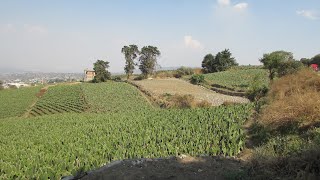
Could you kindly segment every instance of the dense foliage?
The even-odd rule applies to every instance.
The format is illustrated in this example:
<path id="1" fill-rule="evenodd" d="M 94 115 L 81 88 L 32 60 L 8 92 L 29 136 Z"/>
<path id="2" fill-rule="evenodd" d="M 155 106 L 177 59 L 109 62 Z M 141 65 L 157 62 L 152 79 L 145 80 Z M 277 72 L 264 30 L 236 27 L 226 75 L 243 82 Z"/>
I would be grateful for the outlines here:
<path id="1" fill-rule="evenodd" d="M 79 113 L 85 111 L 87 107 L 81 88 L 79 84 L 77 85 L 60 85 L 54 86 L 49 88 L 47 92 L 41 97 L 39 99 L 30 112 L 30 115 L 33 116 L 45 115 L 52 114 L 68 112 L 75 112 Z"/>
<path id="2" fill-rule="evenodd" d="M 121 51 L 121 53 L 123 53 L 125 57 L 125 64 L 126 64 L 124 68 L 125 72 L 127 76 L 127 78 L 128 80 L 133 73 L 135 68 L 136 63 L 134 61 L 138 56 L 139 52 L 140 53 L 137 45 L 130 45 L 128 46 L 124 46 Z"/>
<path id="3" fill-rule="evenodd" d="M 1 100 L 0 107 L 0 119 L 3 118 L 9 117 L 22 116 L 37 98 L 36 95 L 42 87 L 24 87 L 26 88 L 14 89 L 9 89 L 1 91 L 0 92 L 0 102 Z"/>
<path id="4" fill-rule="evenodd" d="M 269 79 L 272 80 L 277 76 L 280 77 L 297 72 L 303 65 L 303 63 L 299 61 L 295 61 L 293 58 L 293 54 L 291 52 L 281 51 L 276 51 L 269 54 L 264 54 L 262 58 L 259 61 L 263 63 L 265 70 L 266 68 L 269 72 Z"/>
<path id="5" fill-rule="evenodd" d="M 318 64 L 316 65 L 320 66 L 320 54 L 319 54 L 315 56 L 311 59 L 310 64 Z"/>
<path id="6" fill-rule="evenodd" d="M 149 75 L 153 74 L 157 65 L 157 59 L 161 54 L 157 47 L 151 46 L 144 46 L 141 50 L 139 59 L 140 65 L 139 63 L 139 68 L 144 76 L 145 77 L 147 77 Z"/>
<path id="7" fill-rule="evenodd" d="M 94 76 L 93 82 L 98 83 L 102 82 L 106 82 L 106 81 L 111 79 L 111 73 L 107 70 L 109 67 L 109 63 L 108 61 L 98 60 L 94 63 L 95 78 Z"/>
<path id="8" fill-rule="evenodd" d="M 234 58 L 229 50 L 230 49 L 226 49 L 222 51 L 217 53 L 215 57 L 211 54 L 206 55 L 203 60 L 202 63 L 202 67 L 204 72 L 207 73 L 212 73 L 217 72 L 224 71 L 234 66 L 237 66 L 238 64 L 236 62 L 235 58 Z"/>
<path id="9" fill-rule="evenodd" d="M 200 74 L 194 74 L 196 75 L 192 75 L 190 79 L 190 82 L 193 84 L 198 84 L 203 83 L 205 79 L 204 75 Z"/>
<path id="10" fill-rule="evenodd" d="M 181 77 L 182 76 L 189 75 L 193 75 L 194 74 L 194 70 L 192 68 L 181 66 L 183 67 L 181 67 L 176 70 L 176 74 Z"/>
<path id="11" fill-rule="evenodd" d="M 243 70 L 231 70 L 217 73 L 205 74 L 205 80 L 211 84 L 217 84 L 223 86 L 240 90 L 248 90 L 250 86 L 254 80 L 254 79 L 258 80 L 254 83 L 258 83 L 264 86 L 268 86 L 269 81 L 268 78 L 268 73 L 266 70 L 262 69 L 245 69 Z"/>

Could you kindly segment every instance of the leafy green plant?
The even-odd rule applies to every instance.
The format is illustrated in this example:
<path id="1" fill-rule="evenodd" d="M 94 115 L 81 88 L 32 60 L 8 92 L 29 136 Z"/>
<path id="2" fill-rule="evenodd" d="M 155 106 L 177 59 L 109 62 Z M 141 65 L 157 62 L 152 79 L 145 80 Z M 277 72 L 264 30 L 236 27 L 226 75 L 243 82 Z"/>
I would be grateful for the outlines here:
<path id="1" fill-rule="evenodd" d="M 97 84 L 85 83 L 80 85 L 86 100 L 91 108 L 85 113 L 67 113 L 25 118 L 14 118 L 0 120 L 0 134 L 1 138 L 0 155 L 0 179 L 11 179 L 15 178 L 28 179 L 56 179 L 79 172 L 94 169 L 112 161 L 130 158 L 150 158 L 174 156 L 184 154 L 195 156 L 204 154 L 213 155 L 235 156 L 244 148 L 245 135 L 242 129 L 244 122 L 251 116 L 252 104 L 200 109 L 172 109 L 166 110 L 153 108 L 145 99 L 137 89 L 125 83 L 110 82 Z M 63 86 L 53 90 L 64 90 Z M 52 95 L 49 88 L 48 95 Z M 75 86 L 71 88 L 80 88 Z"/>
<path id="2" fill-rule="evenodd" d="M 204 75 L 200 74 L 194 74 L 196 75 L 192 75 L 191 79 L 190 77 L 190 82 L 193 84 L 199 84 L 204 82 Z"/>
<path id="3" fill-rule="evenodd" d="M 0 106 L 0 120 L 1 118 L 12 117 L 21 116 L 25 113 L 26 113 L 28 109 L 37 98 L 36 95 L 40 90 L 42 86 L 38 86 L 36 87 L 28 87 L 17 89 L 7 89 L 0 91 L 0 97 L 1 101 Z"/>

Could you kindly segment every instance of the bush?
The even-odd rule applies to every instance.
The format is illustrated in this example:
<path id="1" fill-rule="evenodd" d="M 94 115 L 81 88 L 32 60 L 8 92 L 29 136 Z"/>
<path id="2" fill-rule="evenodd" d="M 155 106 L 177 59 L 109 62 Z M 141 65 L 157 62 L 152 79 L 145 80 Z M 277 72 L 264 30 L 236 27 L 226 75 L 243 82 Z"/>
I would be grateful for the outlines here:
<path id="1" fill-rule="evenodd" d="M 141 80 L 146 79 L 146 77 L 142 75 L 140 75 L 136 77 L 135 76 L 134 80 Z"/>
<path id="2" fill-rule="evenodd" d="M 190 80 L 191 83 L 194 84 L 198 84 L 203 83 L 205 78 L 204 79 L 204 75 L 200 74 L 199 76 L 199 74 L 195 74 L 194 76 L 193 74 Z"/>
<path id="3" fill-rule="evenodd" d="M 176 70 L 177 74 L 178 74 L 182 76 L 187 75 L 193 75 L 194 73 L 193 69 L 191 68 L 185 67 L 183 66 Z"/>
<path id="4" fill-rule="evenodd" d="M 174 77 L 175 74 L 174 71 L 169 70 L 167 71 L 157 71 L 155 75 L 156 78 L 170 78 Z"/>
<path id="5" fill-rule="evenodd" d="M 181 108 L 190 108 L 194 107 L 194 97 L 191 95 L 181 95 L 175 94 L 177 95 L 170 96 L 168 99 L 170 103 L 170 107 Z"/>
<path id="6" fill-rule="evenodd" d="M 112 80 L 116 82 L 121 82 L 122 80 L 120 76 L 115 76 Z"/>
<path id="7" fill-rule="evenodd" d="M 250 88 L 247 92 L 247 98 L 251 101 L 257 101 L 264 97 L 267 93 L 269 89 L 267 88 L 269 87 L 263 86 L 262 87 L 258 87 L 251 89 Z"/>
<path id="8" fill-rule="evenodd" d="M 207 108 L 212 106 L 211 103 L 210 103 L 207 101 L 205 100 L 200 101 L 202 102 L 197 103 L 197 107 L 203 108 Z"/>
<path id="9" fill-rule="evenodd" d="M 177 73 L 173 75 L 175 76 L 173 77 L 177 78 L 181 78 L 182 76 L 182 75 Z"/>

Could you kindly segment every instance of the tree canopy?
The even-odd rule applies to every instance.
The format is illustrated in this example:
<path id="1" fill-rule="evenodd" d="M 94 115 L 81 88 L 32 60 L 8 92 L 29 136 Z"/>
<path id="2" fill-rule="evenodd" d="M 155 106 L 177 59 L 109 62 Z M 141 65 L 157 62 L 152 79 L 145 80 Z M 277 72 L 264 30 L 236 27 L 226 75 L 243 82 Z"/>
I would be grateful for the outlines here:
<path id="1" fill-rule="evenodd" d="M 126 64 L 124 68 L 125 72 L 127 76 L 127 80 L 133 74 L 136 64 L 134 61 L 138 56 L 139 54 L 140 53 L 137 45 L 131 45 L 127 46 L 124 46 L 121 51 L 124 54 L 126 62 L 125 62 Z"/>
<path id="2" fill-rule="evenodd" d="M 141 71 L 143 76 L 146 77 L 151 74 L 153 74 L 154 71 L 157 64 L 157 59 L 161 54 L 157 47 L 151 46 L 144 46 L 141 50 L 139 59 L 140 63 L 139 68 Z"/>
<path id="3" fill-rule="evenodd" d="M 235 59 L 236 58 L 232 57 L 232 54 L 229 49 L 226 49 L 222 51 L 217 53 L 215 57 L 211 54 L 207 54 L 204 58 L 202 62 L 202 67 L 204 72 L 207 73 L 212 73 L 217 72 L 224 71 L 233 66 L 237 66 L 238 64 Z"/>
<path id="4" fill-rule="evenodd" d="M 213 68 L 213 63 L 215 60 L 215 59 L 214 55 L 210 54 L 207 54 L 204 58 L 202 62 L 202 68 L 204 73 L 208 73 L 213 72 L 212 66 Z"/>
<path id="5" fill-rule="evenodd" d="M 111 79 L 111 75 L 110 72 L 107 71 L 107 68 L 109 68 L 109 63 L 108 61 L 98 60 L 94 63 L 95 78 L 94 76 L 93 82 L 98 83 L 102 82 L 106 82 L 106 81 Z"/>
<path id="6" fill-rule="evenodd" d="M 281 51 L 276 51 L 268 54 L 264 54 L 262 59 L 261 57 L 260 62 L 264 63 L 263 64 L 265 69 L 268 69 L 269 73 L 269 79 L 272 80 L 274 79 L 276 75 L 281 76 L 294 72 L 301 67 L 302 63 L 294 60 L 293 55 L 291 52 Z"/>
<path id="7" fill-rule="evenodd" d="M 318 64 L 316 65 L 320 66 L 320 54 L 319 54 L 315 56 L 311 59 L 310 65 L 311 64 Z"/>
<path id="8" fill-rule="evenodd" d="M 4 89 L 3 85 L 3 81 L 0 80 L 0 90 Z"/>

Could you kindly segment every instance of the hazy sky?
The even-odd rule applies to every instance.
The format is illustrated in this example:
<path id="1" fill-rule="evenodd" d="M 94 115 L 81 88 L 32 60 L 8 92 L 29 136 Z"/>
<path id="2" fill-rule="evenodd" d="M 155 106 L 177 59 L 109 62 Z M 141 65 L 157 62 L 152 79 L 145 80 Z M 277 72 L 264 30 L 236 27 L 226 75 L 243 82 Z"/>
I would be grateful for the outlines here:
<path id="1" fill-rule="evenodd" d="M 121 49 L 124 45 L 137 44 L 140 48 L 146 45 L 153 45 L 158 47 L 162 54 L 159 60 L 160 65 L 164 67 L 181 66 L 201 66 L 201 62 L 206 53 L 215 53 L 226 48 L 230 49 L 239 64 L 259 64 L 259 59 L 263 54 L 276 50 L 285 50 L 293 52 L 296 59 L 303 57 L 312 57 L 320 52 L 320 0 L 166 0 L 46 0 L 0 0 L 0 69 L 12 68 L 32 71 L 55 72 L 81 72 L 86 68 L 92 68 L 92 63 L 97 59 L 109 60 L 111 72 L 123 72 L 124 59 Z"/>

